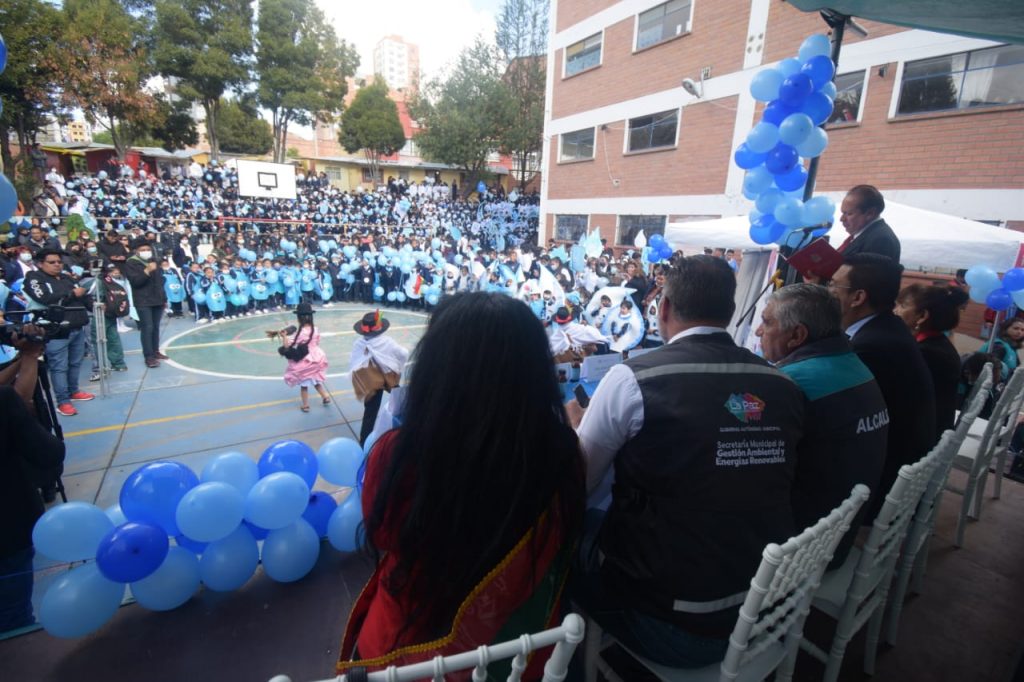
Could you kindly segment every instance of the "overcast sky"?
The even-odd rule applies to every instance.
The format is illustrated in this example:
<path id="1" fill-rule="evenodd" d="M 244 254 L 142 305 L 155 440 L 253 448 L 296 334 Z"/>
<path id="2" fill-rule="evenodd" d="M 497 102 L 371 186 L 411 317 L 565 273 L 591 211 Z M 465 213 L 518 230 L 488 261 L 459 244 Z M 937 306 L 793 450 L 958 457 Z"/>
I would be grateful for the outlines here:
<path id="1" fill-rule="evenodd" d="M 489 41 L 493 41 L 495 18 L 503 0 L 370 0 L 338 2 L 334 0 L 317 0 L 329 19 L 333 21 L 338 36 L 356 45 L 361 59 L 360 74 L 372 74 L 374 45 L 386 35 L 397 35 L 419 46 L 422 75 L 426 81 L 433 77 L 446 65 L 452 62 L 463 48 L 471 44 L 477 35 L 482 35 Z"/>

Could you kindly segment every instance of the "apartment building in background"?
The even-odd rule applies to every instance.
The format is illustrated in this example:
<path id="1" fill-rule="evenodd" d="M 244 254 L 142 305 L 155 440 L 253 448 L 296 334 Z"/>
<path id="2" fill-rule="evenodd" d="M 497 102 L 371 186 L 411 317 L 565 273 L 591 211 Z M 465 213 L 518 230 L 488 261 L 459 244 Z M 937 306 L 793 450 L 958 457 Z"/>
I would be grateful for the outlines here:
<path id="1" fill-rule="evenodd" d="M 795 54 L 805 36 L 828 31 L 819 14 L 801 12 L 782 0 L 551 0 L 541 207 L 541 239 L 573 240 L 596 225 L 609 245 L 631 245 L 637 232 L 660 233 L 667 223 L 742 214 L 753 207 L 741 194 L 743 171 L 732 162 L 732 153 L 760 117 L 761 106 L 749 95 L 749 81 L 758 70 Z M 869 33 L 865 38 L 847 30 L 837 69 L 836 109 L 826 127 L 830 142 L 820 161 L 816 192 L 841 192 L 858 183 L 875 184 L 890 200 L 1024 231 L 1024 47 L 860 20 Z M 680 86 L 687 77 L 695 82 L 696 96 Z"/>
<path id="2" fill-rule="evenodd" d="M 419 86 L 420 70 L 419 49 L 417 45 L 404 41 L 400 36 L 390 35 L 380 40 L 375 47 L 373 55 L 373 72 L 383 77 L 391 90 L 398 90 L 409 92 L 417 90 Z"/>

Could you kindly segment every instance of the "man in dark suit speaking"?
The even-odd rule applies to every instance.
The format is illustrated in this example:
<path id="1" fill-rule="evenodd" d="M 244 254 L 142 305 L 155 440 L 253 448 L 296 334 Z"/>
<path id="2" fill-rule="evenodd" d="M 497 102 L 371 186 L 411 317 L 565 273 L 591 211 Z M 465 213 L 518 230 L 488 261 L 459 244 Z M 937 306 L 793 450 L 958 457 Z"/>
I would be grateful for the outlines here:
<path id="1" fill-rule="evenodd" d="M 840 301 L 843 328 L 855 353 L 874 375 L 888 409 L 889 421 L 886 458 L 879 487 L 873 490 L 865 517 L 867 523 L 873 519 L 896 477 L 900 466 L 914 462 L 926 455 L 935 443 L 935 429 L 934 390 L 931 376 L 917 343 L 907 327 L 892 311 L 900 288 L 902 267 L 887 257 L 871 253 L 848 255 L 828 286 L 831 292 Z"/>
<path id="2" fill-rule="evenodd" d="M 884 198 L 876 187 L 869 185 L 858 185 L 849 190 L 840 207 L 841 221 L 849 235 L 837 250 L 845 256 L 864 253 L 872 253 L 886 256 L 896 263 L 900 262 L 901 248 L 899 240 L 893 231 L 880 216 L 885 207 Z"/>

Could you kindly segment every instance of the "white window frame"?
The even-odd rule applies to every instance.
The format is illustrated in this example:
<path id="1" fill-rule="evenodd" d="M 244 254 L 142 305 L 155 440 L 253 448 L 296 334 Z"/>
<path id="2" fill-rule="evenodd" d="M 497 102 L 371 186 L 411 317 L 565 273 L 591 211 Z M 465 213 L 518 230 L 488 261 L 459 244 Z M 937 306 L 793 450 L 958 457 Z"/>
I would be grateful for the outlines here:
<path id="1" fill-rule="evenodd" d="M 625 119 L 625 133 L 623 137 L 623 155 L 630 155 L 674 149 L 678 147 L 678 143 L 681 124 L 681 108 L 676 108 L 659 111 L 648 114 L 643 114 Z M 670 112 L 673 111 L 676 113 L 676 128 L 674 142 L 670 145 L 666 145 L 636 150 L 629 150 L 629 144 L 632 130 L 630 124 L 633 119 L 648 116 L 653 116 Z"/>
<path id="2" fill-rule="evenodd" d="M 596 126 L 587 127 L 572 131 L 568 131 L 559 135 L 559 163 L 568 163 L 592 160 L 596 157 Z M 592 142 L 591 149 L 592 153 L 590 157 L 577 157 L 567 158 L 564 154 L 564 136 L 585 132 L 585 131 L 590 130 L 592 134 Z"/>
<path id="3" fill-rule="evenodd" d="M 603 63 L 605 30 L 601 29 L 600 31 L 589 35 L 582 39 L 564 47 L 562 51 L 562 79 L 573 77 L 600 67 Z M 598 63 L 594 65 L 569 74 L 567 70 L 568 64 L 568 50 L 578 44 L 583 43 L 595 37 L 600 36 L 600 47 Z"/>
<path id="4" fill-rule="evenodd" d="M 654 5 L 634 15 L 634 32 L 632 44 L 632 49 L 633 53 L 648 50 L 677 38 L 691 33 L 693 28 L 694 6 L 696 0 L 690 0 L 690 11 L 685 24 L 681 32 L 675 35 L 660 40 L 647 46 L 641 47 L 638 44 L 640 29 L 640 16 L 657 8 L 667 4 L 673 0 L 668 0 Z"/>
<path id="5" fill-rule="evenodd" d="M 558 218 L 561 216 L 586 216 L 586 226 L 584 234 L 585 234 L 590 232 L 591 214 L 567 213 L 557 213 L 553 215 L 552 234 L 552 238 L 556 241 L 570 241 L 560 238 L 558 235 Z"/>
<path id="6" fill-rule="evenodd" d="M 635 248 L 632 242 L 628 243 L 622 242 L 622 218 L 627 217 L 656 218 L 661 217 L 664 222 L 662 235 L 667 228 L 669 221 L 669 216 L 665 214 L 637 214 L 631 213 L 627 214 L 620 214 L 616 215 L 615 246 L 626 246 Z M 645 237 L 649 239 L 650 235 L 645 232 Z"/>
<path id="7" fill-rule="evenodd" d="M 855 121 L 826 123 L 826 128 L 833 126 L 852 123 L 855 122 L 859 123 L 862 121 L 866 103 L 871 72 L 873 67 L 867 67 L 863 69 L 856 69 L 840 74 L 836 74 L 835 79 L 860 72 L 863 73 L 863 79 L 860 100 L 859 99 L 858 109 Z"/>

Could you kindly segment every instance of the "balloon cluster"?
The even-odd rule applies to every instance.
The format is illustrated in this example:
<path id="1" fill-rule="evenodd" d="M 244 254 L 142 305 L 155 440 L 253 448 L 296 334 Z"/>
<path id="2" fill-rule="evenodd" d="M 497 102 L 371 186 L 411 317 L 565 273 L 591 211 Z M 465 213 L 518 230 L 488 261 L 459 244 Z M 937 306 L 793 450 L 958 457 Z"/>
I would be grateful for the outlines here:
<path id="1" fill-rule="evenodd" d="M 970 298 L 976 302 L 984 304 L 996 311 L 1004 311 L 1014 304 L 1020 308 L 1024 308 L 1024 268 L 1013 268 L 1005 272 L 1001 280 L 998 274 L 992 269 L 986 266 L 978 265 L 967 270 L 965 279 L 970 288 L 969 293 Z"/>
<path id="2" fill-rule="evenodd" d="M 673 253 L 673 249 L 664 238 L 663 235 L 657 233 L 652 235 L 648 243 L 649 249 L 646 255 L 646 259 L 651 263 L 657 263 L 669 259 Z"/>
<path id="3" fill-rule="evenodd" d="M 797 58 L 786 58 L 776 66 L 758 72 L 751 81 L 750 92 L 755 99 L 766 103 L 761 120 L 749 132 L 745 141 L 735 150 L 733 158 L 737 166 L 747 171 L 743 183 L 743 195 L 756 203 L 756 209 L 750 212 L 750 238 L 757 243 L 796 246 L 803 237 L 802 227 L 831 222 L 835 209 L 834 201 L 822 196 L 802 201 L 808 175 L 802 161 L 820 156 L 828 145 L 828 134 L 820 127 L 831 116 L 836 91 L 833 79 L 835 66 L 830 57 L 831 46 L 827 35 L 810 35 L 801 45 Z M 828 232 L 823 227 L 815 236 Z"/>
<path id="4" fill-rule="evenodd" d="M 217 592 L 239 589 L 251 578 L 260 562 L 266 575 L 278 582 L 292 582 L 302 578 L 316 565 L 323 537 L 337 550 L 351 552 L 357 550 L 362 513 L 360 494 L 365 457 L 363 448 L 352 439 L 336 438 L 325 442 L 316 453 L 302 441 L 284 440 L 267 447 L 257 463 L 241 452 L 224 452 L 208 462 L 199 475 L 180 462 L 160 461 L 143 465 L 126 479 L 117 504 L 106 510 L 80 501 L 54 506 L 41 517 L 32 531 L 35 548 L 43 555 L 64 562 L 88 561 L 60 576 L 44 594 L 39 612 L 40 622 L 49 633 L 61 637 L 81 637 L 97 629 L 113 616 L 123 599 L 126 583 L 138 604 L 157 612 L 181 607 L 202 585 Z M 327 492 L 311 492 L 318 475 L 329 483 L 354 489 L 339 506 Z"/>
<path id="5" fill-rule="evenodd" d="M 7 222 L 17 209 L 18 202 L 17 193 L 13 185 L 3 173 L 0 173 L 0 224 Z M 0 35 L 0 75 L 5 70 L 7 63 L 7 47 L 2 35 Z M 0 100 L 0 114 L 3 110 L 3 104 Z"/>

